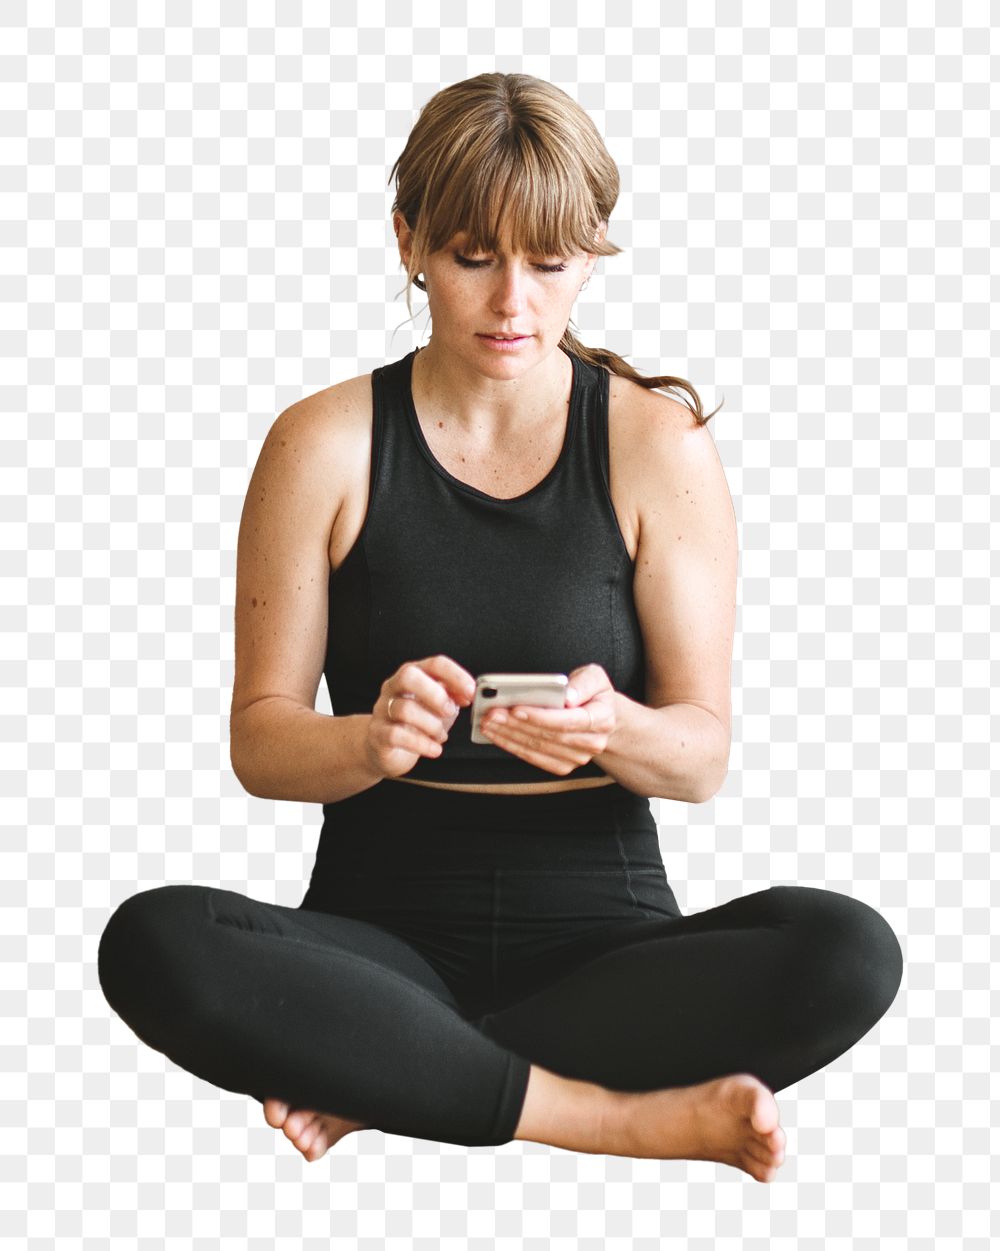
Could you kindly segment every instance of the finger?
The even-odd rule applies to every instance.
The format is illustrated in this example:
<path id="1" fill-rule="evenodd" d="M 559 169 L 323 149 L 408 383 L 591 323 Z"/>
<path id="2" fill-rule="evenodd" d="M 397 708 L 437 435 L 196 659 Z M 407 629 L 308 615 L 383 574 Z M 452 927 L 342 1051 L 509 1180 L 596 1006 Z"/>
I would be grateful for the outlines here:
<path id="1" fill-rule="evenodd" d="M 563 733 L 555 735 L 533 728 L 525 728 L 527 723 L 514 722 L 498 725 L 484 724 L 483 731 L 489 741 L 510 749 L 516 747 L 521 751 L 530 750 L 575 764 L 583 763 L 578 759 L 582 750 L 588 759 L 593 759 L 595 741 L 600 745 L 602 736 Z"/>
<path id="2" fill-rule="evenodd" d="M 484 733 L 496 733 L 509 741 L 540 750 L 572 754 L 574 749 L 590 746 L 594 739 L 594 735 L 585 735 L 573 730 L 562 729 L 557 731 L 515 720 L 498 725 L 492 722 L 485 722 L 483 728 Z"/>
<path id="3" fill-rule="evenodd" d="M 557 733 L 569 733 L 584 734 L 604 732 L 598 723 L 599 713 L 588 706 L 570 709 L 550 709 L 533 705 L 517 705 L 508 709 L 509 724 L 522 728 L 535 727 Z M 525 716 L 516 715 L 523 712 Z"/>
<path id="4" fill-rule="evenodd" d="M 413 726 L 390 722 L 389 746 L 396 747 L 409 752 L 415 752 L 420 755 L 438 758 L 443 752 L 443 741 L 438 738 L 427 735 Z"/>
<path id="5" fill-rule="evenodd" d="M 390 744 L 436 758 L 442 754 L 444 743 L 449 735 L 440 722 L 418 704 L 415 699 L 400 695 L 391 697 L 394 701 L 391 708 L 392 714 L 391 718 L 386 714 Z"/>
<path id="6" fill-rule="evenodd" d="M 451 699 L 448 689 L 444 684 L 433 677 L 418 662 L 408 662 L 398 672 L 398 684 L 404 692 L 415 695 L 418 700 L 430 710 L 442 716 L 450 715 L 454 703 Z"/>
<path id="7" fill-rule="evenodd" d="M 385 714 L 386 718 L 391 726 L 398 726 L 421 736 L 426 735 L 439 742 L 443 731 L 440 718 L 435 716 L 423 706 L 414 694 L 403 692 L 387 696 Z"/>
<path id="8" fill-rule="evenodd" d="M 439 728 L 443 725 L 451 726 L 458 714 L 458 705 L 452 701 L 445 687 L 426 673 L 416 663 L 409 663 L 399 672 L 398 679 L 403 688 L 396 697 L 410 699 L 415 707 L 404 712 L 398 704 L 393 706 L 392 719 L 412 721 L 429 733 L 436 735 Z"/>
<path id="9" fill-rule="evenodd" d="M 458 703 L 470 703 L 475 694 L 475 680 L 469 672 L 447 655 L 439 654 L 424 659 L 421 663 L 435 675 L 440 678 L 451 698 Z"/>
<path id="10" fill-rule="evenodd" d="M 516 743 L 510 740 L 502 741 L 494 737 L 489 740 L 511 754 L 549 772 L 556 774 L 563 774 L 578 766 L 578 762 L 572 758 L 563 758 L 539 751 L 520 743 Z"/>
<path id="11" fill-rule="evenodd" d="M 579 698 L 576 702 L 585 702 L 602 690 L 614 689 L 609 676 L 603 667 L 595 663 L 587 663 L 568 673 L 567 694 L 571 688 L 579 692 Z"/>
<path id="12" fill-rule="evenodd" d="M 541 739 L 536 735 L 527 734 L 504 725 L 491 729 L 484 727 L 484 732 L 490 742 L 532 763 L 536 763 L 552 771 L 552 766 L 566 766 L 576 767 L 587 762 L 579 760 L 579 752 L 573 750 L 571 743 Z"/>

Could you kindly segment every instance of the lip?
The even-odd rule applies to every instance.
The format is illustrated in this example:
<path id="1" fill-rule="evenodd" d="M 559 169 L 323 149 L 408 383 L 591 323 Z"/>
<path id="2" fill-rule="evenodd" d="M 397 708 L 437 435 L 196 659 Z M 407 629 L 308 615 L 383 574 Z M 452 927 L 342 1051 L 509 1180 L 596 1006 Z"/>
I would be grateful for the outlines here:
<path id="1" fill-rule="evenodd" d="M 490 349 L 498 351 L 514 351 L 518 350 L 520 346 L 529 341 L 532 336 L 521 336 L 513 339 L 505 340 L 496 340 L 487 335 L 476 334 Z"/>

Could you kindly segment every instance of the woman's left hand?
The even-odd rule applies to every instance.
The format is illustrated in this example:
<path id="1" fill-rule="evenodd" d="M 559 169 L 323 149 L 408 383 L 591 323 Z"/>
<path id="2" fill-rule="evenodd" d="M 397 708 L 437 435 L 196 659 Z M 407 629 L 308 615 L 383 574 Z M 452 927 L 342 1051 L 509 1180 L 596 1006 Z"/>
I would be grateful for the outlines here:
<path id="1" fill-rule="evenodd" d="M 558 709 L 526 704 L 491 710 L 481 721 L 482 730 L 490 742 L 542 769 L 562 776 L 587 763 L 604 751 L 616 727 L 615 691 L 605 670 L 598 664 L 588 664 L 570 672 L 565 707 Z"/>

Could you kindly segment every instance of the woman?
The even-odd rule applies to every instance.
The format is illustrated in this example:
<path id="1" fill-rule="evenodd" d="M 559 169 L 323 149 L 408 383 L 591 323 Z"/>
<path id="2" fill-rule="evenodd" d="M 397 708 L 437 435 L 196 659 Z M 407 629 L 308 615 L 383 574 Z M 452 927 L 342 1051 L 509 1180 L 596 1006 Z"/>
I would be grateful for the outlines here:
<path id="1" fill-rule="evenodd" d="M 777 886 L 683 917 L 665 876 L 649 796 L 704 803 L 727 773 L 737 550 L 732 502 L 697 393 L 680 378 L 643 378 L 611 351 L 585 348 L 567 328 L 573 303 L 599 258 L 619 252 L 605 237 L 618 192 L 617 170 L 586 113 L 564 93 L 534 77 L 491 73 L 446 88 L 424 107 L 399 162 L 393 220 L 407 277 L 426 292 L 434 329 L 428 347 L 296 403 L 273 423 L 249 485 L 239 535 L 231 761 L 250 794 L 324 804 L 324 821 L 308 892 L 295 910 L 204 885 L 167 885 L 121 903 L 102 934 L 98 967 L 107 999 L 141 1038 L 202 1079 L 262 1100 L 266 1117 L 311 1161 L 346 1133 L 365 1127 L 473 1146 L 527 1139 L 585 1152 L 721 1161 L 770 1182 L 785 1154 L 774 1094 L 842 1055 L 885 1014 L 901 982 L 901 949 L 887 922 L 867 904 L 822 888 Z M 486 717 L 487 744 L 470 741 L 470 707 L 476 675 L 494 671 L 567 672 L 571 683 L 563 709 L 522 708 Z M 313 710 L 320 673 L 326 672 L 334 718 Z M 652 390 L 663 385 L 688 391 L 693 408 Z"/>

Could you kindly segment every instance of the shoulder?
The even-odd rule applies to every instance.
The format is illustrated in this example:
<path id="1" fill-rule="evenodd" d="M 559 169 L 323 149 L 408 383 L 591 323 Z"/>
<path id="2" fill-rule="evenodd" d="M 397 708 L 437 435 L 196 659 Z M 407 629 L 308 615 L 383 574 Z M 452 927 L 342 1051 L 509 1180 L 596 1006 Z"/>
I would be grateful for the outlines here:
<path id="1" fill-rule="evenodd" d="M 302 437 L 321 441 L 326 439 L 347 440 L 367 424 L 370 428 L 372 406 L 371 399 L 371 373 L 348 379 L 306 396 L 294 402 L 281 412 L 274 425 L 288 431 L 293 431 Z"/>
<path id="2" fill-rule="evenodd" d="M 366 474 L 370 451 L 372 415 L 371 373 L 350 378 L 295 401 L 279 414 L 268 433 L 267 442 L 295 458 L 297 471 L 306 479 L 319 480 L 339 505 L 351 483 Z"/>
<path id="3" fill-rule="evenodd" d="M 694 415 L 686 405 L 660 391 L 651 389 L 620 375 L 609 374 L 609 407 L 626 423 L 634 427 L 636 431 L 662 438 L 682 438 L 685 433 L 707 430 L 699 425 Z"/>
<path id="4" fill-rule="evenodd" d="M 646 481 L 662 490 L 665 481 L 687 481 L 691 474 L 712 464 L 720 465 L 714 439 L 708 427 L 700 424 L 686 405 L 662 392 L 645 387 L 627 378 L 612 374 L 610 378 L 609 407 L 609 423 L 614 431 L 613 437 L 620 451 L 626 457 L 631 476 L 638 482 Z"/>

